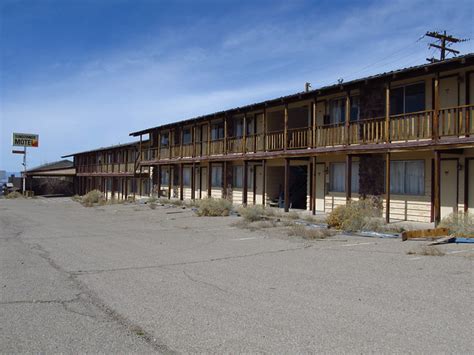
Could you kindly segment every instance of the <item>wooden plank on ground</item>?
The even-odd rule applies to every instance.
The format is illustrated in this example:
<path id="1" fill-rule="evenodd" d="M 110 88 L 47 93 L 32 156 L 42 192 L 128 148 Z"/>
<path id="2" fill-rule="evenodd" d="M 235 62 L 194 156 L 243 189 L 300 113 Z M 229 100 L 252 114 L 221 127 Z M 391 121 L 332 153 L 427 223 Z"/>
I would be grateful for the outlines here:
<path id="1" fill-rule="evenodd" d="M 449 234 L 449 230 L 446 228 L 436 228 L 434 229 L 416 230 L 403 232 L 402 235 L 402 240 L 405 241 L 409 239 L 426 238 L 432 238 L 446 236 Z"/>

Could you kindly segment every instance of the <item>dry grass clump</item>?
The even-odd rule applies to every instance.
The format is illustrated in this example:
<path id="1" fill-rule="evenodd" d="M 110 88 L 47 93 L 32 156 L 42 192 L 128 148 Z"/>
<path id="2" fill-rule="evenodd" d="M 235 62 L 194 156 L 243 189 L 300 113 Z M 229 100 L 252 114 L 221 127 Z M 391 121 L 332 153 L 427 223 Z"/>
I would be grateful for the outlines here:
<path id="1" fill-rule="evenodd" d="M 455 212 L 442 219 L 438 227 L 443 227 L 448 229 L 450 233 L 457 236 L 462 237 L 474 238 L 474 215 L 468 212 Z"/>
<path id="2" fill-rule="evenodd" d="M 437 248 L 433 246 L 423 246 L 417 249 L 408 251 L 407 254 L 410 255 L 414 255 L 433 256 L 444 256 L 445 254 L 444 252 Z"/>
<path id="3" fill-rule="evenodd" d="M 22 198 L 23 196 L 20 192 L 16 191 L 14 191 L 9 193 L 4 197 L 7 199 L 13 199 Z"/>
<path id="4" fill-rule="evenodd" d="M 305 239 L 309 239 L 313 240 L 318 239 L 324 239 L 328 237 L 332 236 L 333 233 L 329 230 L 327 229 L 313 228 L 308 228 L 303 225 L 297 224 L 293 224 L 295 225 L 290 226 L 288 230 L 288 235 L 291 236 L 296 236 L 301 237 Z"/>
<path id="5" fill-rule="evenodd" d="M 98 190 L 91 190 L 81 198 L 81 202 L 83 206 L 87 207 L 91 207 L 98 204 L 101 205 L 105 204 L 105 200 L 104 196 L 102 192 Z"/>
<path id="6" fill-rule="evenodd" d="M 264 219 L 266 214 L 265 215 L 265 210 L 262 206 L 254 205 L 256 206 L 251 206 L 243 207 L 239 208 L 239 212 L 245 221 L 250 222 L 260 221 Z"/>
<path id="7" fill-rule="evenodd" d="M 225 199 L 206 198 L 198 201 L 197 206 L 196 214 L 199 216 L 228 216 L 232 210 L 232 204 L 229 200 Z"/>
<path id="8" fill-rule="evenodd" d="M 363 199 L 357 201 L 351 201 L 344 205 L 336 207 L 327 217 L 327 222 L 330 227 L 347 231 L 356 231 L 367 230 L 378 231 L 383 230 L 385 223 L 382 218 L 382 210 L 380 206 L 380 202 L 377 199 L 371 198 Z"/>
<path id="9" fill-rule="evenodd" d="M 277 222 L 274 220 L 260 220 L 251 222 L 247 220 L 243 219 L 242 219 L 237 222 L 233 223 L 233 227 L 234 226 L 252 231 L 277 227 Z"/>

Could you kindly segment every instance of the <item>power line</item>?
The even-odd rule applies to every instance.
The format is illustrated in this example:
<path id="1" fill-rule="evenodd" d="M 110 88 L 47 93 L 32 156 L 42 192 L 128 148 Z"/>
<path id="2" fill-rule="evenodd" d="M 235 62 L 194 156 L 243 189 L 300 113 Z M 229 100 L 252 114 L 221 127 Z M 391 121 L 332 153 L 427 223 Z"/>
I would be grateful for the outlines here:
<path id="1" fill-rule="evenodd" d="M 441 33 L 437 31 L 429 31 L 424 35 L 438 40 L 438 43 L 429 43 L 429 48 L 434 48 L 440 50 L 440 59 L 431 58 L 427 58 L 427 61 L 433 63 L 438 61 L 442 61 L 446 59 L 447 52 L 452 54 L 456 56 L 460 53 L 459 51 L 448 47 L 452 46 L 455 43 L 465 42 L 470 39 L 461 39 L 447 34 L 446 30 Z"/>

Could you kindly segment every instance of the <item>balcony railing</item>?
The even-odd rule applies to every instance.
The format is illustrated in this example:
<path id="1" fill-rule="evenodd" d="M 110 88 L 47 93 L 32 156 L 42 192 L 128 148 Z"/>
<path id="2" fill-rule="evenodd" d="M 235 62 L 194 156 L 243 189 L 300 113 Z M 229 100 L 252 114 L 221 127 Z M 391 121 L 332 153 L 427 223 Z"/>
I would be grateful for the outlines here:
<path id="1" fill-rule="evenodd" d="M 180 146 L 166 147 L 160 148 L 159 155 L 157 149 L 151 149 L 147 155 L 141 155 L 142 159 L 168 159 L 171 151 L 171 158 L 186 158 L 213 155 L 236 154 L 245 154 L 288 149 L 300 149 L 339 146 L 367 144 L 381 144 L 434 139 L 434 133 L 438 132 L 438 138 L 463 137 L 474 134 L 474 104 L 440 109 L 437 114 L 438 127 L 433 127 L 436 110 L 430 110 L 389 116 L 388 128 L 386 116 L 349 122 L 349 124 L 341 123 L 321 125 L 314 128 L 306 127 L 291 129 L 284 131 L 275 131 L 248 135 L 244 137 L 231 137 L 210 141 L 197 142 Z M 117 171 L 111 166 L 104 166 L 107 172 Z"/>
<path id="2" fill-rule="evenodd" d="M 339 123 L 335 124 L 329 124 L 316 127 L 316 132 L 315 136 L 316 141 L 314 145 L 317 147 L 333 146 L 342 145 L 346 143 L 345 139 L 346 135 L 344 123 Z"/>
<path id="3" fill-rule="evenodd" d="M 306 148 L 311 147 L 312 136 L 312 132 L 310 127 L 306 127 L 304 128 L 288 129 L 288 148 L 293 149 L 302 148 Z"/>
<path id="4" fill-rule="evenodd" d="M 266 142 L 265 140 L 266 150 L 271 151 L 279 150 L 283 150 L 285 146 L 284 143 L 284 131 L 276 131 L 272 132 L 268 132 L 266 136 Z"/>
<path id="5" fill-rule="evenodd" d="M 349 126 L 349 130 L 350 144 L 382 143 L 386 141 L 386 135 L 385 131 L 386 125 L 386 121 L 385 116 L 381 118 L 371 119 L 367 119 L 350 122 Z"/>
<path id="6" fill-rule="evenodd" d="M 92 174 L 113 173 L 119 174 L 124 173 L 134 173 L 135 165 L 133 162 L 128 162 L 126 163 L 121 163 L 99 164 L 94 164 L 80 165 L 76 167 L 77 173 L 88 173 Z"/>

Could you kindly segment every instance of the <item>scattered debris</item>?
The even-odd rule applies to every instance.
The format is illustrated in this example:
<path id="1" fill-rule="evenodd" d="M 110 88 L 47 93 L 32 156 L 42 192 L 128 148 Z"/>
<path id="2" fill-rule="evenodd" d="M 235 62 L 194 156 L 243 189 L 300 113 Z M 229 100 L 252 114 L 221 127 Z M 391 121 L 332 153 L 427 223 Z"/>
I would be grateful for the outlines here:
<path id="1" fill-rule="evenodd" d="M 402 232 L 402 240 L 405 241 L 409 239 L 425 239 L 429 238 L 433 239 L 437 237 L 448 236 L 450 231 L 446 228 L 434 228 L 436 229 L 415 230 Z"/>

